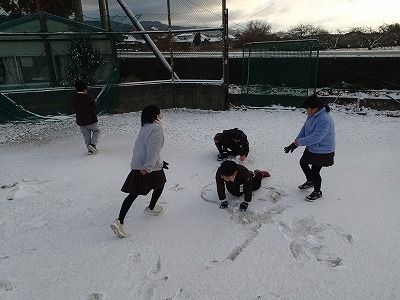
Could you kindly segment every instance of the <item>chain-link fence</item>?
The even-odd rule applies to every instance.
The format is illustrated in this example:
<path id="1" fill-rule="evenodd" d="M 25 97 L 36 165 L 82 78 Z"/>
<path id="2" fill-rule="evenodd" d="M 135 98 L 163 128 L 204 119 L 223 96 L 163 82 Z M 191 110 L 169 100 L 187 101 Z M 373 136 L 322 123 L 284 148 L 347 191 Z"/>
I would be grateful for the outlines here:
<path id="1" fill-rule="evenodd" d="M 76 79 L 86 79 L 91 86 L 96 86 L 101 99 L 102 92 L 111 90 L 105 85 L 113 85 L 123 82 L 168 79 L 197 79 L 206 80 L 223 78 L 223 48 L 222 5 L 220 1 L 210 0 L 199 1 L 99 0 L 38 0 L 32 1 L 22 0 L 16 1 L 0 0 L 0 100 L 2 104 L 1 111 L 13 115 L 15 119 L 26 119 L 28 100 L 17 100 L 16 91 L 72 87 Z M 200 63 L 196 65 L 188 58 L 200 56 L 213 59 L 211 63 Z M 55 110 L 60 113 L 71 113 L 70 109 L 60 107 Z M 112 105 L 107 104 L 108 110 L 113 111 Z M 30 114 L 34 119 L 38 114 Z"/>
<path id="2" fill-rule="evenodd" d="M 16 1 L 16 5 L 10 7 L 8 0 L 0 0 L 0 13 L 3 12 L 0 19 L 0 37 L 3 47 L 0 53 L 0 84 L 14 86 L 45 82 L 49 82 L 51 86 L 66 85 L 74 81 L 77 72 L 84 70 L 89 81 L 96 83 L 104 82 L 105 66 L 110 69 L 117 56 L 124 59 L 153 58 L 168 72 L 153 73 L 154 78 L 141 78 L 134 73 L 130 74 L 126 72 L 124 81 L 135 80 L 154 80 L 174 77 L 184 79 L 207 79 L 222 78 L 223 35 L 222 20 L 222 7 L 220 1 L 210 0 L 193 2 L 189 1 L 174 1 L 94 0 L 52 0 Z M 217 69 L 214 62 L 208 71 L 186 72 L 187 69 L 193 69 L 188 58 L 203 56 L 219 58 L 221 66 Z M 83 53 L 77 62 L 75 54 Z M 70 33 L 79 31 L 80 35 Z M 14 69 L 18 72 L 9 72 Z"/>

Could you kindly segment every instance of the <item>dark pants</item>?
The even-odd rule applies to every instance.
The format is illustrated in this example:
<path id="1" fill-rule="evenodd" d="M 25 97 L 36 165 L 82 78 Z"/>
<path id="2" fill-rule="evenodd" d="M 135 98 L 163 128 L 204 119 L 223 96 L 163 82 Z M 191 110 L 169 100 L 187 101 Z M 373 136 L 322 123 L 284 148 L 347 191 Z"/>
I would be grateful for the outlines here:
<path id="1" fill-rule="evenodd" d="M 126 215 L 135 199 L 139 196 L 134 194 L 129 194 L 125 199 L 122 204 L 120 211 L 120 213 L 118 219 L 119 220 L 122 225 L 123 223 Z M 150 203 L 148 207 L 152 210 L 155 206 L 161 195 L 163 191 L 164 186 L 161 188 L 153 191 Z"/>
<path id="2" fill-rule="evenodd" d="M 307 163 L 300 161 L 300 165 L 306 177 L 307 181 L 309 181 L 313 182 L 314 186 L 314 191 L 319 192 L 321 189 L 322 177 L 321 179 L 320 173 L 322 166 L 311 165 L 311 166 Z"/>
<path id="3" fill-rule="evenodd" d="M 218 143 L 216 142 L 215 144 L 220 154 L 223 154 L 223 147 L 222 143 Z"/>
<path id="4" fill-rule="evenodd" d="M 223 143 L 221 142 L 216 142 L 215 144 L 220 154 L 222 154 L 235 155 L 235 156 L 239 155 L 239 154 L 241 150 L 240 146 L 235 147 L 231 146 L 228 148 L 224 147 Z"/>
<path id="5" fill-rule="evenodd" d="M 255 174 L 257 175 L 253 176 L 252 183 L 252 189 L 253 191 L 258 190 L 261 186 L 262 178 L 260 174 Z"/>

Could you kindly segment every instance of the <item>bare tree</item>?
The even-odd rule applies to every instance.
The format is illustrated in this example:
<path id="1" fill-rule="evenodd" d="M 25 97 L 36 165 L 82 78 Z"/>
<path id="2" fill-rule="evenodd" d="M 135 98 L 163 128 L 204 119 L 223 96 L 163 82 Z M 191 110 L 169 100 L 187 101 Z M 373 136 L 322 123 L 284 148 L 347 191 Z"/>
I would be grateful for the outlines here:
<path id="1" fill-rule="evenodd" d="M 341 40 L 342 40 L 345 34 L 345 32 L 341 30 L 337 29 L 339 30 L 336 30 L 336 33 L 329 34 L 326 41 L 326 49 L 336 49 L 340 47 Z"/>
<path id="2" fill-rule="evenodd" d="M 400 25 L 399 23 L 395 23 L 393 24 L 384 24 L 379 27 L 379 30 L 385 34 L 384 40 L 385 46 L 395 46 L 400 45 Z"/>
<path id="3" fill-rule="evenodd" d="M 366 27 L 363 37 L 366 42 L 366 45 L 369 50 L 377 46 L 379 46 L 380 42 L 383 38 L 385 35 L 385 33 L 380 31 L 377 31 L 370 27 Z"/>
<path id="4" fill-rule="evenodd" d="M 271 33 L 271 26 L 270 24 L 260 20 L 256 20 L 254 21 L 250 21 L 246 28 L 245 29 L 239 36 L 235 44 L 236 47 L 242 47 L 245 43 L 254 42 L 266 41 L 270 40 L 274 40 L 277 38 L 272 34 Z"/>
<path id="5" fill-rule="evenodd" d="M 388 43 L 387 39 L 390 35 L 390 32 L 386 30 L 386 28 L 381 26 L 378 30 L 371 27 L 366 26 L 364 27 L 355 27 L 351 29 L 349 37 L 351 37 L 352 45 L 356 45 L 356 47 L 364 48 L 368 48 L 370 50 L 373 48 L 386 45 Z"/>
<path id="6" fill-rule="evenodd" d="M 399 45 L 400 30 L 400 26 L 397 22 L 389 25 L 385 24 L 382 25 L 377 29 L 365 26 L 366 27 L 356 27 L 351 29 L 346 38 L 348 42 L 349 47 L 356 47 L 367 48 L 371 50 L 373 48 L 387 46 L 394 46 Z"/>
<path id="7" fill-rule="evenodd" d="M 355 48 L 366 48 L 370 49 L 378 47 L 396 46 L 400 45 L 400 23 L 388 24 L 384 24 L 376 29 L 368 26 L 360 27 L 354 27 L 347 31 L 338 29 L 333 34 L 319 25 L 307 24 L 300 24 L 291 28 L 286 32 L 278 32 L 271 35 L 271 26 L 261 21 L 252 21 L 239 37 L 235 45 L 237 47 L 242 47 L 244 43 L 259 41 L 296 39 L 318 39 L 322 49 Z"/>
<path id="8" fill-rule="evenodd" d="M 303 39 L 318 38 L 329 35 L 329 31 L 318 25 L 308 24 L 300 24 L 298 25 L 290 28 L 288 32 L 288 35 L 294 39 Z"/>

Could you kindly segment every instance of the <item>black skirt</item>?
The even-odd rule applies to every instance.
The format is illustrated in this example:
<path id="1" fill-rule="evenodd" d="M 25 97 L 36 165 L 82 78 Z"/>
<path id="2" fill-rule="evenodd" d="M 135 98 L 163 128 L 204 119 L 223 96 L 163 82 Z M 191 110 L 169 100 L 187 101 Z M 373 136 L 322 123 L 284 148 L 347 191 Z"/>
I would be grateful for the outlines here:
<path id="1" fill-rule="evenodd" d="M 300 163 L 307 164 L 315 165 L 316 166 L 328 167 L 333 165 L 334 163 L 334 159 L 335 153 L 333 152 L 325 154 L 319 154 L 310 152 L 308 149 L 305 149 L 303 154 L 300 160 Z"/>
<path id="2" fill-rule="evenodd" d="M 146 195 L 152 190 L 156 190 L 161 188 L 166 184 L 166 180 L 165 174 L 163 169 L 157 171 L 149 172 L 151 173 L 144 175 L 141 174 L 140 170 L 131 170 L 126 179 L 121 189 L 122 192 L 128 193 L 136 195 Z"/>

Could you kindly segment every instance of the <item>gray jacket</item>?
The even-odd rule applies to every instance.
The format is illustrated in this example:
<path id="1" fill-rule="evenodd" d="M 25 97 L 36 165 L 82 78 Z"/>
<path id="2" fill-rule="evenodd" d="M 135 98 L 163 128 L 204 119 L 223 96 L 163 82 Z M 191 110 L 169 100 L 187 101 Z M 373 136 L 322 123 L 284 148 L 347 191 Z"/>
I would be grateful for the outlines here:
<path id="1" fill-rule="evenodd" d="M 157 121 L 152 122 L 154 123 L 149 123 L 142 126 L 138 134 L 133 151 L 133 155 L 131 163 L 131 169 L 136 170 L 140 170 L 144 169 L 149 172 L 161 170 L 163 165 L 163 160 L 161 156 L 161 151 L 164 141 L 164 134 L 162 124 Z"/>

